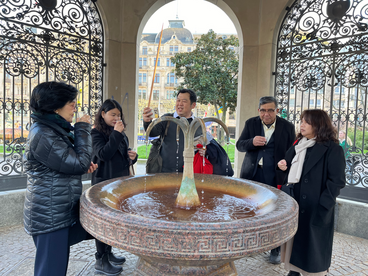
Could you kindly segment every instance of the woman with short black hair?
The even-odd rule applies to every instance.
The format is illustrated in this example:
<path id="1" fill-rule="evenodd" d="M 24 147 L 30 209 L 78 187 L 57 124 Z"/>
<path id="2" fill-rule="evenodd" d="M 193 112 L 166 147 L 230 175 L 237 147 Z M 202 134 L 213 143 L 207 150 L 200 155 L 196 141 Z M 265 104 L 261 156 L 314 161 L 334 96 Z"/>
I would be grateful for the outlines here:
<path id="1" fill-rule="evenodd" d="M 285 269 L 289 270 L 288 276 L 326 276 L 331 263 L 334 228 L 334 210 L 337 196 L 345 185 L 345 161 L 343 149 L 339 145 L 336 130 L 333 126 L 331 120 L 326 112 L 322 110 L 315 109 L 302 111 L 301 119 L 300 132 L 297 137 L 297 142 L 287 151 L 285 159 L 277 163 L 280 170 L 288 172 L 287 183 L 293 190 L 295 199 L 299 205 L 299 214 L 298 229 L 294 238 L 281 247 L 281 259 L 285 264 Z"/>
<path id="2" fill-rule="evenodd" d="M 82 191 L 81 175 L 87 173 L 91 173 L 98 167 L 91 162 L 92 156 L 91 130 L 90 119 L 88 115 L 78 118 L 73 127 L 71 124 L 76 108 L 77 89 L 70 85 L 58 82 L 44 82 L 35 87 L 32 93 L 30 101 L 32 124 L 28 137 L 25 152 L 25 171 L 27 175 L 27 185 L 24 208 L 24 223 L 25 231 L 32 236 L 36 247 L 36 253 L 34 271 L 34 276 L 64 276 L 67 272 L 70 246 L 84 240 L 93 238 L 82 227 L 79 221 L 79 201 Z"/>

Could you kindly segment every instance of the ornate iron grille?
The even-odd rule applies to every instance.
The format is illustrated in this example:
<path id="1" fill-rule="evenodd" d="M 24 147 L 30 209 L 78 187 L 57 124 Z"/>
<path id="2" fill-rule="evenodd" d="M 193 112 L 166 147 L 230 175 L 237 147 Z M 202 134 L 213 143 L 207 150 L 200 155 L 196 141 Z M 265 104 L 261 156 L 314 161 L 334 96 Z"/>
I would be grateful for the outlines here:
<path id="1" fill-rule="evenodd" d="M 305 109 L 316 108 L 327 111 L 338 131 L 345 131 L 352 142 L 349 146 L 346 142 L 344 148 L 347 160 L 346 175 L 347 187 L 342 190 L 342 197 L 368 202 L 368 155 L 367 114 L 368 60 L 368 0 L 297 0 L 292 6 L 287 8 L 288 12 L 280 29 L 278 40 L 275 87 L 275 94 L 280 105 L 281 115 L 298 126 L 301 112 Z"/>
<path id="2" fill-rule="evenodd" d="M 71 84 L 79 89 L 78 102 L 78 109 L 94 116 L 102 100 L 103 72 L 103 29 L 100 17 L 95 4 L 96 0 L 0 0 L 0 140 L 0 175 L 3 183 L 6 175 L 8 177 L 16 176 L 23 173 L 23 162 L 22 155 L 30 124 L 30 116 L 29 101 L 32 89 L 41 82 L 48 81 L 61 81 Z"/>

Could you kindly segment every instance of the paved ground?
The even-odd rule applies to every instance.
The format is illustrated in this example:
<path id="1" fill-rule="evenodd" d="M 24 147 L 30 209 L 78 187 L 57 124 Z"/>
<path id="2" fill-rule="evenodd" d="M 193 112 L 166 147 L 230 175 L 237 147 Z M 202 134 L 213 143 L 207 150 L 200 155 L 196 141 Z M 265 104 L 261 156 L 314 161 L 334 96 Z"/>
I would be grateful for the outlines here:
<path id="1" fill-rule="evenodd" d="M 32 276 L 35 249 L 32 239 L 24 231 L 22 226 L 0 228 L 0 242 L 1 246 L 0 259 L 0 275 L 15 276 Z M 359 276 L 368 275 L 368 240 L 350 236 L 339 233 L 335 233 L 335 237 L 332 264 L 330 274 L 331 276 L 350 275 Z M 288 272 L 283 269 L 283 265 L 272 265 L 267 262 L 268 257 L 268 253 L 264 253 L 246 257 L 235 262 L 236 268 L 239 276 L 273 276 L 286 275 Z M 71 248 L 68 276 L 76 275 L 81 276 L 99 275 L 94 272 L 94 259 L 95 247 L 93 241 L 85 241 L 76 245 Z M 120 274 L 123 276 L 131 275 L 138 257 L 122 250 L 114 249 L 115 253 L 123 255 L 127 258 L 127 262 L 123 265 L 124 271 Z"/>
<path id="2" fill-rule="evenodd" d="M 0 228 L 0 275 L 15 276 L 32 276 L 35 250 L 33 242 L 30 236 L 25 233 L 22 226 Z M 335 232 L 332 264 L 329 276 L 351 275 L 358 276 L 368 276 L 368 240 L 347 235 Z M 68 272 L 67 276 L 76 276 L 99 275 L 94 272 L 94 256 L 95 250 L 94 241 L 85 241 L 76 245 L 71 248 L 70 258 Z M 273 265 L 268 263 L 268 253 L 264 253 L 246 257 L 235 262 L 236 268 L 239 276 L 276 276 L 287 275 L 287 271 L 283 270 L 283 265 Z M 138 258 L 134 255 L 119 249 L 114 249 L 114 252 L 127 258 L 127 262 L 123 266 L 124 270 L 120 276 L 126 276 L 130 275 L 134 269 Z M 139 165 L 136 174 L 144 174 L 144 165 Z"/>

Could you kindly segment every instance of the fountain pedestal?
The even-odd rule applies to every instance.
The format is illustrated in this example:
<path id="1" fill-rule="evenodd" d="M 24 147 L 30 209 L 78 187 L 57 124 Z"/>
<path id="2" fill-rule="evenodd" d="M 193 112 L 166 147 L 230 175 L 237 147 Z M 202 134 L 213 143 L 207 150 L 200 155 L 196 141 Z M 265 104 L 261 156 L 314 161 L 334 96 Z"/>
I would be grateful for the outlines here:
<path id="1" fill-rule="evenodd" d="M 233 261 L 221 265 L 201 266 L 194 266 L 186 265 L 188 266 L 172 265 L 158 262 L 154 259 L 150 259 L 146 257 L 140 257 L 137 264 L 136 269 L 132 275 L 135 276 L 143 276 L 162 275 L 166 276 L 183 275 L 195 275 L 218 276 L 234 276 L 238 275 Z"/>
<path id="2" fill-rule="evenodd" d="M 248 255 L 270 250 L 284 243 L 295 235 L 297 229 L 298 213 L 298 206 L 295 200 L 283 192 L 269 186 L 247 180 L 220 176 L 195 174 L 197 190 L 206 189 L 239 196 L 257 202 L 259 209 L 254 217 L 217 222 L 191 221 L 182 220 L 170 221 L 158 219 L 122 212 L 119 207 L 121 197 L 125 198 L 146 191 L 180 187 L 181 174 L 163 174 L 132 177 L 126 177 L 109 180 L 93 186 L 83 193 L 81 200 L 80 220 L 84 228 L 95 237 L 105 243 L 141 256 L 133 275 L 165 276 L 180 275 L 237 275 L 233 261 Z"/>

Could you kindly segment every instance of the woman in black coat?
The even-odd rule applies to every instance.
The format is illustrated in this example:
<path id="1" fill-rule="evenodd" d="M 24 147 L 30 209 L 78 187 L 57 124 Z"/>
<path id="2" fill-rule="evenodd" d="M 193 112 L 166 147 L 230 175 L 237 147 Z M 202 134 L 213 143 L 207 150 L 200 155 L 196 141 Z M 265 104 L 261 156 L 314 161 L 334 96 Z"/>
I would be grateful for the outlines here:
<path id="1" fill-rule="evenodd" d="M 98 169 L 92 174 L 92 185 L 107 180 L 118 177 L 129 176 L 129 166 L 136 163 L 138 156 L 136 152 L 130 150 L 128 138 L 124 132 L 126 125 L 120 104 L 116 100 L 108 99 L 102 105 L 96 115 L 95 122 L 95 127 L 92 131 L 93 157 L 93 161 L 98 165 Z M 111 251 L 112 247 L 100 241 L 96 240 L 96 250 L 97 248 L 95 269 L 99 272 L 108 275 L 117 275 L 122 271 L 122 267 L 117 267 L 125 262 L 125 258 L 115 256 Z"/>
<path id="2" fill-rule="evenodd" d="M 64 83 L 52 82 L 44 82 L 34 88 L 30 99 L 31 117 L 33 121 L 28 137 L 25 152 L 25 171 L 27 175 L 27 184 L 24 208 L 24 223 L 25 231 L 32 236 L 36 247 L 36 251 L 34 271 L 34 276 L 65 276 L 67 271 L 69 255 L 69 247 L 85 239 L 93 239 L 82 227 L 79 221 L 79 201 L 82 190 L 81 175 L 87 173 L 91 173 L 96 169 L 96 165 L 91 163 L 92 152 L 90 116 L 85 115 L 81 118 L 77 118 L 77 124 L 71 125 L 76 108 L 77 89 Z"/>
<path id="3" fill-rule="evenodd" d="M 345 161 L 343 149 L 339 145 L 336 132 L 326 112 L 322 110 L 305 110 L 301 116 L 300 134 L 298 136 L 298 142 L 287 151 L 285 159 L 277 163 L 280 169 L 288 172 L 287 185 L 293 187 L 295 200 L 299 203 L 299 219 L 297 232 L 293 239 L 282 246 L 281 258 L 285 265 L 285 269 L 290 270 L 288 276 L 307 275 L 319 276 L 326 275 L 331 263 L 334 228 L 334 209 L 337 197 L 345 184 Z"/>

